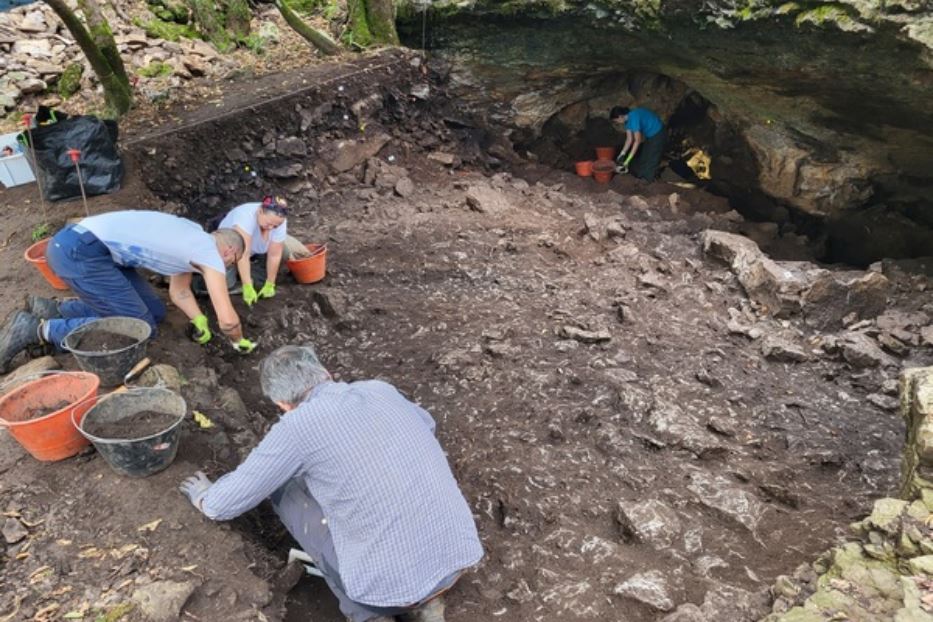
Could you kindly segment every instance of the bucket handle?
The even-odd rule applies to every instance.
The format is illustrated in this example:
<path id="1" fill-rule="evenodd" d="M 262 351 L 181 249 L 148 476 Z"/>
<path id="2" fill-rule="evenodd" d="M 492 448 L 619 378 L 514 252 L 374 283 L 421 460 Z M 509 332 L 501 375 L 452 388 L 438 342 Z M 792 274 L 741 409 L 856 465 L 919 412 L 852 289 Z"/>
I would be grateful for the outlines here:
<path id="1" fill-rule="evenodd" d="M 8 386 L 14 383 L 19 383 L 24 384 L 43 377 L 57 375 L 87 373 L 88 372 L 78 372 L 63 370 L 45 370 L 47 371 L 36 372 L 17 378 L 9 379 L 0 384 L 0 395 L 5 395 Z M 5 428 L 10 427 L 8 422 L 0 417 L 0 426 Z M 85 398 L 84 400 L 80 400 L 78 404 L 82 403 L 90 398 Z"/>

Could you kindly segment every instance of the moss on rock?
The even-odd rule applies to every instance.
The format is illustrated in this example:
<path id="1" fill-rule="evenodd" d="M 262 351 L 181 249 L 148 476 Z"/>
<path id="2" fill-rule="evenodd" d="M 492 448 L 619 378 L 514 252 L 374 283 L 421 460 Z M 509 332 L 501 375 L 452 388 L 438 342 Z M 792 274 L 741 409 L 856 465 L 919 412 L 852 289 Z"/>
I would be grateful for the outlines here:
<path id="1" fill-rule="evenodd" d="M 145 31 L 148 37 L 163 39 L 167 41 L 176 42 L 183 38 L 196 39 L 200 38 L 196 29 L 191 24 L 180 24 L 173 22 L 169 22 L 158 19 L 144 21 L 138 19 L 133 22 Z"/>
<path id="2" fill-rule="evenodd" d="M 158 61 L 152 61 L 148 65 L 137 70 L 138 75 L 147 78 L 153 78 L 171 75 L 173 71 L 172 65 Z"/>
<path id="3" fill-rule="evenodd" d="M 60 96 L 66 99 L 70 97 L 80 90 L 84 69 L 84 65 L 80 63 L 72 63 L 67 66 L 59 79 L 57 86 L 57 90 Z"/>

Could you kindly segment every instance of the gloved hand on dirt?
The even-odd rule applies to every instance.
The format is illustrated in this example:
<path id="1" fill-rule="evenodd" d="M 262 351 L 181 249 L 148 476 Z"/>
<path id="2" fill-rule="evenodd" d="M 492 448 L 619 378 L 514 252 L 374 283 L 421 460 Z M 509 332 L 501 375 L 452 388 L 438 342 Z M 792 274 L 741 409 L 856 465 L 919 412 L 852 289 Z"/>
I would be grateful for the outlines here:
<path id="1" fill-rule="evenodd" d="M 276 291 L 276 287 L 274 283 L 266 281 L 263 286 L 258 293 L 258 298 L 271 298 L 275 296 Z"/>
<path id="2" fill-rule="evenodd" d="M 629 168 L 627 163 L 623 162 L 618 164 L 617 165 L 615 170 L 617 174 L 625 174 L 629 172 Z"/>
<path id="3" fill-rule="evenodd" d="M 208 319 L 206 315 L 202 314 L 191 320 L 192 329 L 189 332 L 189 337 L 198 344 L 203 345 L 210 341 L 212 337 L 212 334 L 209 328 Z"/>
<path id="4" fill-rule="evenodd" d="M 201 505 L 201 501 L 212 483 L 202 471 L 197 471 L 195 474 L 185 479 L 179 487 L 180 491 L 187 496 L 189 500 L 198 510 L 203 512 Z"/>
<path id="5" fill-rule="evenodd" d="M 233 343 L 233 346 L 236 351 L 242 354 L 247 354 L 253 351 L 259 344 L 242 337 L 238 342 Z"/>
<path id="6" fill-rule="evenodd" d="M 247 306 L 251 306 L 257 302 L 259 298 L 259 296 L 254 287 L 251 283 L 249 284 L 244 284 L 242 288 L 243 301 Z"/>

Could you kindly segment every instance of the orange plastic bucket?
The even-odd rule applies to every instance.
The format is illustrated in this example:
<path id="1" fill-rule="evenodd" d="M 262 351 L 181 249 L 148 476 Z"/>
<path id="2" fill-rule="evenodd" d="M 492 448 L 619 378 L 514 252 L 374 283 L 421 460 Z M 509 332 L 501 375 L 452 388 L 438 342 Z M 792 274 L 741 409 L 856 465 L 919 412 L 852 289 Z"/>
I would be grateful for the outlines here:
<path id="1" fill-rule="evenodd" d="M 599 160 L 593 164 L 593 176 L 596 182 L 604 184 L 610 182 L 615 172 L 615 163 L 610 160 Z"/>
<path id="2" fill-rule="evenodd" d="M 311 252 L 311 256 L 305 258 L 294 260 L 287 260 L 286 265 L 298 283 L 308 284 L 317 282 L 323 279 L 326 273 L 326 245 L 312 244 L 305 244 L 306 248 Z"/>
<path id="3" fill-rule="evenodd" d="M 595 152 L 596 150 L 597 160 L 613 160 L 614 156 L 615 156 L 616 148 L 611 146 L 607 147 L 596 147 Z"/>
<path id="4" fill-rule="evenodd" d="M 28 382 L 0 398 L 0 427 L 6 427 L 14 438 L 35 458 L 41 461 L 57 461 L 74 455 L 90 443 L 80 434 L 72 420 L 72 412 L 76 421 L 80 422 L 84 415 L 96 402 L 99 380 L 96 375 L 84 372 L 64 372 L 50 375 Z M 33 417 L 33 413 L 55 408 L 64 402 L 67 404 L 44 415 Z"/>
<path id="5" fill-rule="evenodd" d="M 34 265 L 53 288 L 60 290 L 65 290 L 69 289 L 67 284 L 57 276 L 48 264 L 46 257 L 46 250 L 49 243 L 50 239 L 46 238 L 30 246 L 25 252 L 24 256 L 26 261 Z"/>
<path id="6" fill-rule="evenodd" d="M 588 177 L 592 176 L 593 172 L 593 161 L 580 161 L 575 163 L 575 170 L 577 175 L 583 177 Z"/>

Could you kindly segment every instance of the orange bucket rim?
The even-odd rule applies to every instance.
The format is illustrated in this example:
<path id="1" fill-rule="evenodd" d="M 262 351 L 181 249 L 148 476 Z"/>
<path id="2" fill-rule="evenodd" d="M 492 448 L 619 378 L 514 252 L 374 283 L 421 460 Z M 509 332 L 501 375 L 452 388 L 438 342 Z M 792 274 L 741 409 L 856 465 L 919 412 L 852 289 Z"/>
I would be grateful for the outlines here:
<path id="1" fill-rule="evenodd" d="M 296 259 L 290 259 L 286 261 L 287 264 L 304 262 L 316 258 L 321 255 L 325 255 L 327 251 L 327 247 L 326 244 L 321 244 L 309 243 L 304 245 L 311 253 L 308 257 L 304 257 Z"/>
<path id="2" fill-rule="evenodd" d="M 47 261 L 44 250 L 48 245 L 50 241 L 50 238 L 45 238 L 34 243 L 27 248 L 24 253 L 24 257 L 28 262 L 35 263 L 41 263 Z"/>
<path id="3" fill-rule="evenodd" d="M 69 375 L 88 379 L 93 383 L 81 398 L 65 407 L 42 416 L 21 421 L 9 421 L 0 416 L 0 427 L 13 428 L 37 423 L 61 414 L 69 409 L 75 408 L 91 399 L 97 398 L 96 394 L 100 387 L 100 379 L 96 374 L 80 371 L 56 371 L 42 375 L 27 382 L 6 394 L 0 397 L 0 411 L 7 400 L 40 381 L 59 376 Z"/>

